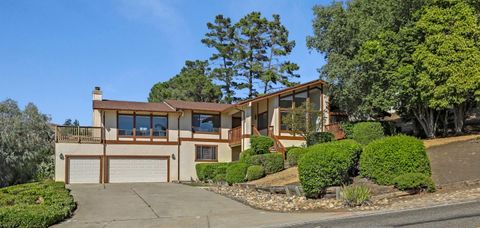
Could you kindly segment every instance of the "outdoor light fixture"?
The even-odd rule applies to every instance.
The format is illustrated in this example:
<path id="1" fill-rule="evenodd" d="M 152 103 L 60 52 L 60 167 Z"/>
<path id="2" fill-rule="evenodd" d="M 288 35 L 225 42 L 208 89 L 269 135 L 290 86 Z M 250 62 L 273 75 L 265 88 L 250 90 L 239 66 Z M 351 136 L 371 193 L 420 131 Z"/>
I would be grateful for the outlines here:
<path id="1" fill-rule="evenodd" d="M 172 154 L 171 156 L 174 161 L 176 159 L 175 154 Z"/>
<path id="2" fill-rule="evenodd" d="M 61 154 L 60 152 L 59 157 L 61 160 L 64 160 L 64 156 L 62 152 Z"/>

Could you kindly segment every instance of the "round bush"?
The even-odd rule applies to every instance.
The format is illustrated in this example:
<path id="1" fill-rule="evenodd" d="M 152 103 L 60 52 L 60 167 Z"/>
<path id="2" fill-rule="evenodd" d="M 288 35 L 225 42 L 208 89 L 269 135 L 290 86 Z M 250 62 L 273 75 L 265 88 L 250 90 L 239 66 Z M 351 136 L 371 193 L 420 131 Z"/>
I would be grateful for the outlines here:
<path id="1" fill-rule="evenodd" d="M 260 165 L 251 165 L 253 166 L 248 167 L 246 176 L 248 181 L 251 181 L 256 180 L 261 178 L 265 175 L 265 171 L 263 167 Z"/>
<path id="2" fill-rule="evenodd" d="M 229 165 L 227 169 L 226 176 L 226 178 L 225 178 L 228 183 L 229 184 L 240 183 L 245 182 L 247 170 L 249 166 L 248 164 L 239 162 L 240 163 L 234 163 Z"/>
<path id="3" fill-rule="evenodd" d="M 290 166 L 296 166 L 298 163 L 298 161 L 302 155 L 303 156 L 306 152 L 307 150 L 306 148 L 302 148 L 299 147 L 291 149 L 287 152 L 287 160 Z"/>
<path id="4" fill-rule="evenodd" d="M 382 126 L 381 123 L 377 122 L 362 122 L 355 124 L 353 128 L 353 139 L 359 143 L 363 145 L 366 145 L 371 142 L 377 139 L 384 137 L 384 131 Z"/>
<path id="5" fill-rule="evenodd" d="M 263 155 L 264 159 L 263 166 L 267 175 L 270 174 L 276 173 L 283 170 L 284 168 L 284 162 L 283 157 L 281 154 L 277 153 L 271 153 Z"/>
<path id="6" fill-rule="evenodd" d="M 244 163 L 248 163 L 249 158 L 253 155 L 253 151 L 250 147 L 249 149 L 247 149 L 240 153 L 239 160 L 239 161 Z"/>
<path id="7" fill-rule="evenodd" d="M 316 144 L 328 142 L 336 140 L 334 135 L 332 133 L 328 132 L 317 132 L 313 134 L 312 134 L 307 138 L 306 142 L 307 146 L 315 145 Z"/>
<path id="8" fill-rule="evenodd" d="M 196 164 L 197 178 L 201 181 L 213 180 L 217 174 L 225 174 L 227 169 L 228 163 L 198 163 L 200 164 Z"/>
<path id="9" fill-rule="evenodd" d="M 266 154 L 270 152 L 269 149 L 271 147 L 274 145 L 274 141 L 269 137 L 265 136 L 261 136 L 253 135 L 255 136 L 251 136 L 250 140 L 251 144 L 252 154 Z"/>
<path id="10" fill-rule="evenodd" d="M 218 174 L 214 177 L 213 181 L 218 182 L 224 182 L 226 179 L 226 174 L 224 173 L 220 174 Z"/>
<path id="11" fill-rule="evenodd" d="M 348 182 L 351 175 L 352 170 L 355 169 L 361 150 L 361 145 L 352 140 L 341 140 L 322 144 L 318 144 L 307 148 L 307 152 L 301 157 L 298 163 L 298 168 L 300 181 L 307 197 L 314 198 L 322 196 L 325 192 L 325 188 L 329 186 L 341 185 Z"/>
<path id="12" fill-rule="evenodd" d="M 420 173 L 430 177 L 431 173 L 430 163 L 424 146 L 421 140 L 408 136 L 401 135 L 399 136 L 393 136 L 374 141 L 365 147 L 360 159 L 360 172 L 362 176 L 367 177 L 379 184 L 384 185 L 390 185 L 394 183 L 393 179 L 400 175 L 410 173 Z"/>
<path id="13" fill-rule="evenodd" d="M 348 121 L 346 122 L 342 122 L 341 124 L 341 128 L 342 130 L 345 134 L 345 138 L 349 139 L 353 139 L 353 131 L 354 123 L 352 122 L 348 122 Z"/>
<path id="14" fill-rule="evenodd" d="M 246 162 L 245 163 L 252 165 L 263 165 L 265 161 L 265 159 L 264 154 L 260 154 L 262 155 L 254 155 L 250 156 Z"/>
<path id="15" fill-rule="evenodd" d="M 198 180 L 202 181 L 206 181 L 204 172 L 208 164 L 206 163 L 200 163 L 195 165 L 196 171 L 197 176 Z"/>
<path id="16" fill-rule="evenodd" d="M 420 191 L 425 190 L 429 192 L 433 192 L 436 190 L 435 185 L 433 181 L 430 177 L 425 175 L 421 173 L 406 173 L 408 174 L 403 174 L 396 177 L 393 181 L 393 182 L 395 186 L 396 187 L 401 190 L 413 190 Z"/>

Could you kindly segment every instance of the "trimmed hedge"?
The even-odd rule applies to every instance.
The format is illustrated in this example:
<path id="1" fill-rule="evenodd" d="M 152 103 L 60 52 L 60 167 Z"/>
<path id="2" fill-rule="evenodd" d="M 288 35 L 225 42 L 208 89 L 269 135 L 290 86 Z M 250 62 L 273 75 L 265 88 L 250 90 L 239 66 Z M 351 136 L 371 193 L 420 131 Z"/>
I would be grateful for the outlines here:
<path id="1" fill-rule="evenodd" d="M 377 122 L 359 122 L 361 123 L 356 123 L 353 128 L 353 139 L 359 143 L 363 145 L 366 145 L 373 141 L 384 137 L 384 130 L 381 123 Z"/>
<path id="2" fill-rule="evenodd" d="M 400 175 L 410 173 L 420 173 L 430 177 L 431 173 L 430 163 L 424 146 L 421 140 L 410 136 L 400 135 L 398 136 L 392 136 L 377 140 L 369 144 L 365 147 L 360 160 L 360 171 L 362 176 L 367 177 L 379 184 L 384 185 L 389 185 L 394 184 L 393 179 Z"/>
<path id="3" fill-rule="evenodd" d="M 348 182 L 353 172 L 356 168 L 361 150 L 361 145 L 353 140 L 342 140 L 322 144 L 318 144 L 307 148 L 307 152 L 299 159 L 298 168 L 300 181 L 307 197 L 314 198 L 322 196 L 325 192 L 326 187 L 344 184 Z"/>
<path id="4" fill-rule="evenodd" d="M 200 164 L 196 164 L 197 178 L 201 181 L 214 180 L 217 175 L 220 174 L 226 174 L 227 166 L 228 168 L 229 163 L 198 163 Z"/>
<path id="5" fill-rule="evenodd" d="M 424 174 L 420 173 L 406 173 L 408 174 L 403 174 L 396 177 L 393 181 L 393 182 L 395 186 L 396 187 L 401 190 L 413 190 L 420 191 L 425 190 L 429 192 L 433 192 L 436 190 L 435 185 L 432 179 Z"/>
<path id="6" fill-rule="evenodd" d="M 298 147 L 296 148 L 290 149 L 287 153 L 287 160 L 290 166 L 294 166 L 298 165 L 298 161 L 302 155 L 303 156 L 307 151 L 307 149 L 305 148 Z"/>
<path id="7" fill-rule="evenodd" d="M 246 162 L 244 162 L 250 165 L 263 165 L 265 160 L 264 154 L 260 154 L 262 155 L 254 155 L 250 156 Z"/>
<path id="8" fill-rule="evenodd" d="M 239 161 L 245 163 L 247 163 L 249 159 L 253 155 L 253 151 L 250 147 L 249 149 L 247 149 L 240 153 Z"/>
<path id="9" fill-rule="evenodd" d="M 332 133 L 328 132 L 316 132 L 306 139 L 306 142 L 307 146 L 316 145 L 314 144 L 324 143 L 336 140 L 334 135 Z"/>
<path id="10" fill-rule="evenodd" d="M 274 145 L 274 141 L 269 137 L 265 136 L 261 136 L 253 135 L 250 139 L 251 145 L 252 155 L 259 154 L 266 154 L 270 152 L 269 149 L 271 147 Z"/>
<path id="11" fill-rule="evenodd" d="M 217 182 L 221 182 L 226 181 L 226 173 L 220 173 L 222 174 L 218 174 L 214 177 L 213 181 Z"/>
<path id="12" fill-rule="evenodd" d="M 352 122 L 346 121 L 348 122 L 342 122 L 341 124 L 341 128 L 345 134 L 345 138 L 348 139 L 353 139 L 353 131 L 354 123 Z"/>
<path id="13" fill-rule="evenodd" d="M 263 166 L 265 170 L 265 174 L 271 174 L 276 173 L 283 170 L 284 168 L 284 162 L 283 157 L 281 154 L 277 153 L 271 153 L 263 155 L 264 157 Z"/>
<path id="14" fill-rule="evenodd" d="M 70 195 L 69 190 L 65 189 L 64 183 L 49 181 L 38 182 L 11 186 L 0 189 L 0 227 L 47 227 L 63 220 L 71 215 L 76 206 L 73 197 Z"/>
<path id="15" fill-rule="evenodd" d="M 251 181 L 256 180 L 261 178 L 265 175 L 265 171 L 263 167 L 264 166 L 258 165 L 253 165 L 249 167 L 248 167 L 246 176 L 248 181 Z"/>
<path id="16" fill-rule="evenodd" d="M 226 180 L 228 184 L 240 183 L 245 182 L 247 170 L 250 165 L 247 165 L 249 164 L 238 162 L 240 163 L 232 163 L 228 166 L 225 180 Z"/>

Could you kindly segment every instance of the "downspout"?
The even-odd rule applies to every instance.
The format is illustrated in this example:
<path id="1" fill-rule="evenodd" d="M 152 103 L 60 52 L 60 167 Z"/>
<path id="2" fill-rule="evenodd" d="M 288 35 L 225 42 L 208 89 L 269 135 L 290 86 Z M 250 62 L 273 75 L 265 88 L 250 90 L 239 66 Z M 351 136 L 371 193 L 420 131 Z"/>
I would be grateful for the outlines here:
<path id="1" fill-rule="evenodd" d="M 177 180 L 180 181 L 180 149 L 181 145 L 180 134 L 180 120 L 183 115 L 184 117 L 184 111 L 182 110 L 180 110 L 181 112 L 177 119 Z"/>
<path id="2" fill-rule="evenodd" d="M 101 138 L 102 136 L 103 152 L 103 157 L 102 161 L 103 165 L 102 176 L 102 181 L 103 187 L 105 190 L 106 168 L 106 136 L 105 119 L 105 112 L 103 109 L 102 114 L 102 133 Z"/>

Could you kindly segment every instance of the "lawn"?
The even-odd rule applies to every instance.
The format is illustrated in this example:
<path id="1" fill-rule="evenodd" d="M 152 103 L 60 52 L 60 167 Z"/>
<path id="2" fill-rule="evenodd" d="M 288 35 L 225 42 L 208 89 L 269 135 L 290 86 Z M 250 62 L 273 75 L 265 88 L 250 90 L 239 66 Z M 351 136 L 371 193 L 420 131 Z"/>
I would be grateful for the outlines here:
<path id="1" fill-rule="evenodd" d="M 49 181 L 43 181 L 0 188 L 0 227 L 47 227 L 63 220 L 71 215 L 76 206 L 73 198 L 65 187 L 64 183 Z"/>

